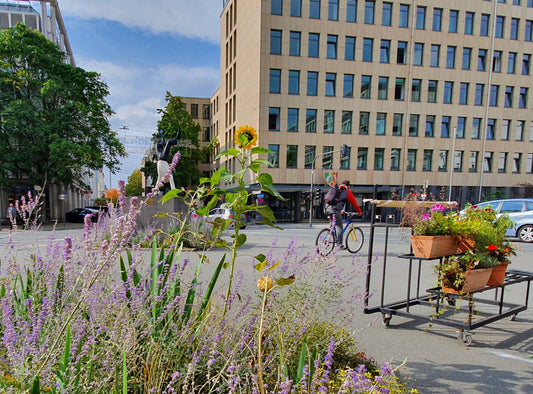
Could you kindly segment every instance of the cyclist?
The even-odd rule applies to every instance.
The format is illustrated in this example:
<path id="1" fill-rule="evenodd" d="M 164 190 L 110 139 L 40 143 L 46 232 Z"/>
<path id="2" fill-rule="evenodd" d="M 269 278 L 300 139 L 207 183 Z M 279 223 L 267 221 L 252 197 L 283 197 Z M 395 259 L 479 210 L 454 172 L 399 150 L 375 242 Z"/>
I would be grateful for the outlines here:
<path id="1" fill-rule="evenodd" d="M 328 199 L 328 195 L 334 194 L 333 193 L 326 195 L 326 213 L 329 214 L 334 215 L 337 229 L 336 233 L 337 237 L 336 243 L 340 244 L 342 249 L 346 249 L 346 247 L 343 243 L 343 225 L 342 214 L 344 214 L 346 206 L 346 202 L 349 202 L 353 207 L 359 216 L 362 215 L 362 211 L 357 202 L 355 197 L 349 188 L 350 183 L 347 179 L 338 186 L 333 187 L 338 190 L 336 190 L 333 198 Z"/>

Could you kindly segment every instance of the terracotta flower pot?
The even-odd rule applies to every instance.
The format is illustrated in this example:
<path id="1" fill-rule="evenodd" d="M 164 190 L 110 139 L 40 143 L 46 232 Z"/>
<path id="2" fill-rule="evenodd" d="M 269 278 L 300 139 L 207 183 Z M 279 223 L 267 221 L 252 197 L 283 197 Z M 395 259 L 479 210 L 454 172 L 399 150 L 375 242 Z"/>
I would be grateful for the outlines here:
<path id="1" fill-rule="evenodd" d="M 443 280 L 442 287 L 442 291 L 448 293 L 463 294 L 467 294 L 477 290 L 481 290 L 486 286 L 492 272 L 493 268 L 485 268 L 479 269 L 469 270 L 465 272 L 465 280 L 463 285 L 460 289 L 456 289 L 452 287 L 453 281 L 451 278 L 450 281 Z"/>
<path id="2" fill-rule="evenodd" d="M 449 235 L 437 236 L 429 236 L 411 235 L 411 241 L 413 252 L 416 257 L 427 258 L 434 258 L 456 254 L 458 243 L 457 238 Z"/>
<path id="3" fill-rule="evenodd" d="M 503 284 L 505 279 L 506 271 L 508 267 L 508 265 L 512 262 L 508 261 L 503 261 L 500 265 L 493 267 L 493 269 L 490 277 L 487 284 L 489 286 L 498 286 Z"/>
<path id="4" fill-rule="evenodd" d="M 464 253 L 470 250 L 473 250 L 475 245 L 475 240 L 472 238 L 462 236 L 458 236 L 458 246 L 456 252 L 457 253 Z"/>

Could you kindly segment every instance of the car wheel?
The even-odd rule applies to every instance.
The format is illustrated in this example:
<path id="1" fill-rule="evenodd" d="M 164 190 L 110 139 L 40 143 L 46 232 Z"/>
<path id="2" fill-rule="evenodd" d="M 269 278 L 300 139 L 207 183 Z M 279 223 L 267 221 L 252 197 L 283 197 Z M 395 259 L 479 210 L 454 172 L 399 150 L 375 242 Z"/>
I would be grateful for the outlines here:
<path id="1" fill-rule="evenodd" d="M 527 243 L 533 242 L 533 225 L 525 225 L 518 230 L 518 238 L 523 242 L 529 242 Z"/>

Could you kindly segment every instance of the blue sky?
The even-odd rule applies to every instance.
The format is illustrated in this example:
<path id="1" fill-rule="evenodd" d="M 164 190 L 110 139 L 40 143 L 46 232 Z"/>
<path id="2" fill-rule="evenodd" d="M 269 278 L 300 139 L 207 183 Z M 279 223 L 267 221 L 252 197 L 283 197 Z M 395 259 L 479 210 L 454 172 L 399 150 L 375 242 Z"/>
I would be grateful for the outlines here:
<path id="1" fill-rule="evenodd" d="M 223 4 L 222 0 L 58 0 L 77 66 L 100 73 L 103 80 L 109 85 L 110 93 L 107 100 L 116 114 L 111 118 L 111 126 L 122 135 L 133 136 L 143 135 L 148 136 L 155 132 L 159 118 L 156 109 L 164 107 L 165 92 L 169 91 L 175 95 L 190 97 L 210 97 L 219 86 L 219 53 L 220 17 Z M 112 176 L 112 186 L 116 187 L 117 180 L 127 178 L 135 168 L 140 166 L 141 154 L 132 154 L 124 160 L 121 172 Z M 106 185 L 110 184 L 107 174 Z M 127 127 L 127 131 L 122 130 L 123 125 Z"/>

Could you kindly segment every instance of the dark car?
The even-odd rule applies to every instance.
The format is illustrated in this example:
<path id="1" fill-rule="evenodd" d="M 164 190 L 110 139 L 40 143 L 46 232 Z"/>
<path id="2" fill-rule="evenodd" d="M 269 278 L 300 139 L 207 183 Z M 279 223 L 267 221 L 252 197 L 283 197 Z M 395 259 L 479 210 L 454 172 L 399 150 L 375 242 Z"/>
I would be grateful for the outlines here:
<path id="1" fill-rule="evenodd" d="M 66 213 L 66 221 L 74 223 L 83 223 L 86 215 L 91 215 L 91 222 L 98 222 L 98 210 L 91 208 L 77 208 L 73 210 Z"/>

